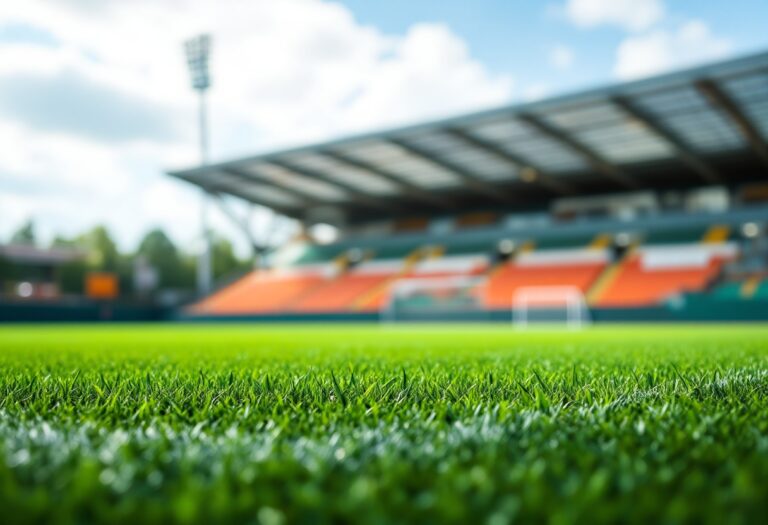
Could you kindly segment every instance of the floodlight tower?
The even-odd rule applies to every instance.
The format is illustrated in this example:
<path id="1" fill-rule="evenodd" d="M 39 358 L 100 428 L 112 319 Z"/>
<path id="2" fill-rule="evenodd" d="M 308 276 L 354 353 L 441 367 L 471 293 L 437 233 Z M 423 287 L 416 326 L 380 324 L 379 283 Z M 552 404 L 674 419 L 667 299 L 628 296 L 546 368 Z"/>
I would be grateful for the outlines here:
<path id="1" fill-rule="evenodd" d="M 199 93 L 199 131 L 200 162 L 203 166 L 208 163 L 208 137 L 206 103 L 206 92 L 211 84 L 208 65 L 211 45 L 211 37 L 207 34 L 202 34 L 188 40 L 184 44 L 188 66 L 190 72 L 192 88 Z M 203 246 L 199 255 L 197 267 L 197 283 L 198 293 L 203 294 L 210 292 L 212 283 L 211 237 L 207 217 L 208 198 L 207 191 L 203 189 L 201 207 L 201 223 Z"/>

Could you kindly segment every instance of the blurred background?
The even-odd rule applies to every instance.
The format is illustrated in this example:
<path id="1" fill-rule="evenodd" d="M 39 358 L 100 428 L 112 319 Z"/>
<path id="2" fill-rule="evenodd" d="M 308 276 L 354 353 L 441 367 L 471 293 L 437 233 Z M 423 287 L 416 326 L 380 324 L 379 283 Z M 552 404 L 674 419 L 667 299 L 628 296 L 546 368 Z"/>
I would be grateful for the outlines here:
<path id="1" fill-rule="evenodd" d="M 0 287 L 3 319 L 68 318 L 58 307 L 66 304 L 73 318 L 130 319 L 166 318 L 169 308 L 182 307 L 240 280 L 258 266 L 293 265 L 301 259 L 275 255 L 289 245 L 348 241 L 321 261 L 342 264 L 334 279 L 367 258 L 377 258 L 366 243 L 382 233 L 364 233 L 357 227 L 388 222 L 391 231 L 413 230 L 413 220 L 427 214 L 430 224 L 444 215 L 483 228 L 467 235 L 488 240 L 485 252 L 494 266 L 531 240 L 488 218 L 461 219 L 485 211 L 497 217 L 535 211 L 555 219 L 563 202 L 531 197 L 523 207 L 471 202 L 441 216 L 410 202 L 408 213 L 344 220 L 326 212 L 310 220 L 224 191 L 219 202 L 201 206 L 200 179 L 190 184 L 168 175 L 206 162 L 212 165 L 258 154 L 480 111 L 527 104 L 604 85 L 614 85 L 760 53 L 768 47 L 765 1 L 624 0 L 480 1 L 472 3 L 444 0 L 374 2 L 370 1 L 273 0 L 63 1 L 32 0 L 0 4 Z M 199 140 L 199 94 L 190 84 L 189 56 L 182 43 L 200 34 L 210 35 L 209 86 L 205 93 L 208 136 L 202 161 Z M 729 212 L 763 171 L 749 167 L 756 156 L 746 140 L 737 178 L 702 185 L 720 188 L 719 196 L 702 197 L 708 211 Z M 729 239 L 763 238 L 763 207 L 753 215 L 728 216 Z M 628 227 L 626 222 L 594 227 L 586 246 L 601 233 L 626 234 L 605 243 L 629 246 L 648 233 L 647 226 Z M 732 279 L 720 270 L 708 276 L 707 289 L 731 281 L 740 291 L 748 279 L 763 278 L 760 254 L 753 273 L 740 267 Z M 439 223 L 417 242 L 419 248 L 450 244 Z M 653 213 L 673 207 L 651 183 Z M 210 258 L 210 282 L 201 287 L 198 267 L 203 253 Z M 567 204 L 558 219 L 591 213 L 588 206 Z M 616 206 L 628 209 L 630 222 L 641 207 L 618 198 Z M 617 191 L 608 185 L 579 192 L 582 197 Z M 447 285 L 448 294 L 467 294 L 472 285 Z M 224 310 L 220 314 L 255 314 L 258 309 Z M 710 219 L 699 238 L 724 221 Z M 540 176 L 522 166 L 516 178 Z M 38 314 L 21 314 L 23 307 L 35 303 Z M 396 256 L 404 260 L 414 251 L 404 249 Z M 335 310 L 356 310 L 351 301 Z M 690 183 L 685 192 L 703 186 Z M 590 284 L 580 287 L 586 298 Z"/>

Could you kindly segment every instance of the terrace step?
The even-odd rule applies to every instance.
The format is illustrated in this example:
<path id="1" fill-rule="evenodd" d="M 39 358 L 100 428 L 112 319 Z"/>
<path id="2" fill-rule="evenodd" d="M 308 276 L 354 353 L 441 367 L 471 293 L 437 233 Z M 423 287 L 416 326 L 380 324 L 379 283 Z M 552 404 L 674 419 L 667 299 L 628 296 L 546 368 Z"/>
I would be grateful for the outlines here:
<path id="1" fill-rule="evenodd" d="M 375 302 L 380 299 L 382 295 L 386 293 L 393 282 L 409 273 L 414 266 L 423 259 L 433 257 L 435 253 L 439 253 L 439 250 L 431 249 L 417 248 L 406 257 L 402 270 L 386 280 L 363 294 L 353 301 L 350 309 L 358 311 Z"/>
<path id="2" fill-rule="evenodd" d="M 745 280 L 742 285 L 740 289 L 740 297 L 743 299 L 748 299 L 753 298 L 758 288 L 761 281 L 760 277 L 752 277 Z"/>
<path id="3" fill-rule="evenodd" d="M 730 233 L 730 227 L 726 225 L 713 225 L 705 234 L 701 242 L 708 244 L 713 243 L 722 243 L 727 241 Z"/>
<path id="4" fill-rule="evenodd" d="M 595 236 L 595 237 L 591 242 L 589 246 L 590 249 L 604 249 L 609 247 L 611 243 L 612 238 L 609 234 L 603 233 Z"/>
<path id="5" fill-rule="evenodd" d="M 631 246 L 626 252 L 622 258 L 608 265 L 592 284 L 586 294 L 587 303 L 591 306 L 597 303 L 605 290 L 609 288 L 620 272 L 624 263 L 635 250 L 635 246 Z"/>

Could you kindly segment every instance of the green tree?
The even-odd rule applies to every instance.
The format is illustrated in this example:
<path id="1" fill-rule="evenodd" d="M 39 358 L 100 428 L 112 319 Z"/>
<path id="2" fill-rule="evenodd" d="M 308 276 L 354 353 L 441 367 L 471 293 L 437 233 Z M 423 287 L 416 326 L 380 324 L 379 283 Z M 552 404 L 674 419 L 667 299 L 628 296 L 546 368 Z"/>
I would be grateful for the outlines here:
<path id="1" fill-rule="evenodd" d="M 88 271 L 87 265 L 84 261 L 77 260 L 64 263 L 57 270 L 57 278 L 61 292 L 69 294 L 80 294 L 84 293 L 84 289 L 85 277 Z"/>
<path id="2" fill-rule="evenodd" d="M 64 263 L 57 270 L 57 279 L 61 292 L 68 294 L 82 294 L 84 290 L 84 286 L 85 276 L 88 270 L 86 261 L 78 259 Z M 76 248 L 80 248 L 77 238 L 67 238 L 57 234 L 51 242 L 51 248 L 65 248 L 69 249 Z"/>
<path id="3" fill-rule="evenodd" d="M 5 293 L 9 282 L 11 281 L 14 275 L 14 266 L 7 260 L 4 257 L 0 256 L 0 294 Z"/>
<path id="4" fill-rule="evenodd" d="M 215 279 L 225 278 L 247 271 L 252 266 L 249 262 L 240 260 L 236 255 L 232 244 L 229 240 L 221 236 L 216 235 L 213 240 L 212 247 L 212 254 L 213 274 Z"/>
<path id="5" fill-rule="evenodd" d="M 34 222 L 30 219 L 25 222 L 17 231 L 13 233 L 10 240 L 11 244 L 34 245 L 36 244 L 36 236 Z"/>
<path id="6" fill-rule="evenodd" d="M 90 269 L 101 271 L 117 272 L 119 263 L 120 255 L 116 245 L 106 227 L 99 225 L 79 236 L 76 240 L 76 245 L 88 250 L 88 265 Z"/>
<path id="7" fill-rule="evenodd" d="M 126 264 L 108 230 L 105 226 L 99 225 L 71 239 L 61 236 L 56 236 L 50 246 L 61 248 L 78 248 L 86 252 L 86 260 L 77 260 L 66 263 L 58 269 L 58 278 L 62 291 L 66 293 L 83 293 L 86 274 L 90 271 L 104 271 L 117 273 L 120 281 L 120 289 L 122 293 L 130 289 L 131 281 L 130 263 Z"/>
<path id="8" fill-rule="evenodd" d="M 77 247 L 77 240 L 68 238 L 60 235 L 56 235 L 51 243 L 51 248 L 68 248 Z"/>
<path id="9" fill-rule="evenodd" d="M 158 271 L 159 283 L 161 288 L 189 288 L 191 284 L 188 280 L 181 255 L 171 240 L 162 229 L 156 228 L 147 233 L 140 243 L 137 254 L 145 257 L 146 261 Z"/>
<path id="10" fill-rule="evenodd" d="M 128 295 L 134 292 L 134 258 L 132 254 L 120 254 L 117 263 L 117 272 L 119 283 L 119 288 L 122 295 Z"/>

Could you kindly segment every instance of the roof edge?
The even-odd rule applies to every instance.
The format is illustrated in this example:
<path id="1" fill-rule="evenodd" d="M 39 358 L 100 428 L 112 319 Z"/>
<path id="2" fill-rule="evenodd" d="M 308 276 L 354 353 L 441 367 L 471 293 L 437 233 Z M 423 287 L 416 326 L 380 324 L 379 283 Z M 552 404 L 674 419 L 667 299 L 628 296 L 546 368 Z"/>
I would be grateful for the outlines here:
<path id="1" fill-rule="evenodd" d="M 359 141 L 378 139 L 383 137 L 426 130 L 437 127 L 461 125 L 467 121 L 508 113 L 512 115 L 533 111 L 539 111 L 555 105 L 584 103 L 598 96 L 609 97 L 616 94 L 636 90 L 648 89 L 658 85 L 677 83 L 682 84 L 693 79 L 705 78 L 714 73 L 736 74 L 742 70 L 747 70 L 763 63 L 768 67 L 768 51 L 759 52 L 725 60 L 703 64 L 680 70 L 665 73 L 632 81 L 602 85 L 597 87 L 569 92 L 549 98 L 528 102 L 519 102 L 445 118 L 402 126 L 390 127 L 354 134 L 344 135 L 339 138 L 272 150 L 219 162 L 186 168 L 162 170 L 169 175 L 180 178 L 185 174 L 193 174 L 230 167 L 244 162 L 269 161 L 270 158 L 314 151 L 320 149 L 333 148 Z"/>

